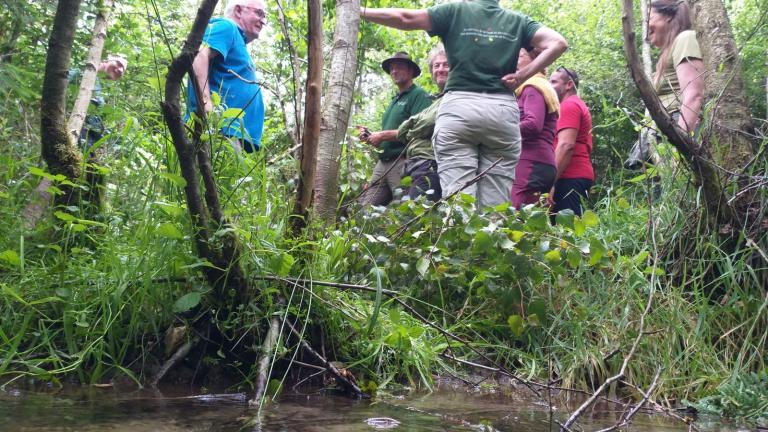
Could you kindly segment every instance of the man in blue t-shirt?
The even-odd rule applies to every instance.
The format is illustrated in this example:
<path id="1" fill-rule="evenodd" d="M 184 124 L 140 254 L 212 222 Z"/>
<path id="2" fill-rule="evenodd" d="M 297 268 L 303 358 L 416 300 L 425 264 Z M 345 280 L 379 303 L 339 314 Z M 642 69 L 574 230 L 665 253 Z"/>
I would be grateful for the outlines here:
<path id="1" fill-rule="evenodd" d="M 200 48 L 193 62 L 193 71 L 202 99 L 202 104 L 206 113 L 210 112 L 213 108 L 210 92 L 217 92 L 221 98 L 221 102 L 226 109 L 238 108 L 243 111 L 235 118 L 224 119 L 221 129 L 222 134 L 232 139 L 236 148 L 241 147 L 247 152 L 259 151 L 264 121 L 264 107 L 261 90 L 253 62 L 247 50 L 246 45 L 257 38 L 266 21 L 266 4 L 261 0 L 231 0 L 227 5 L 223 18 L 212 18 L 208 25 Z M 194 112 L 198 106 L 194 87 L 191 82 L 188 89 L 189 112 Z"/>

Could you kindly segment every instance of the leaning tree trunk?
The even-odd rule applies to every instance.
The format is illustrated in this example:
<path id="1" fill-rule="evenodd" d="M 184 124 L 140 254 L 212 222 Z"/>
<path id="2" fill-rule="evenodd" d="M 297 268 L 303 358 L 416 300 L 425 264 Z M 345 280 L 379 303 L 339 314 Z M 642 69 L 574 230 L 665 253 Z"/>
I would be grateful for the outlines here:
<path id="1" fill-rule="evenodd" d="M 702 52 L 705 70 L 704 74 L 705 86 L 704 104 L 707 104 L 709 123 L 705 124 L 702 136 L 703 144 L 709 147 L 716 160 L 728 174 L 740 175 L 754 154 L 750 137 L 754 131 L 740 68 L 739 55 L 725 7 L 722 0 L 689 0 L 692 6 L 696 33 Z"/>
<path id="2" fill-rule="evenodd" d="M 204 32 L 218 0 L 204 0 L 199 8 L 191 30 L 179 55 L 173 59 L 167 74 L 165 93 L 165 99 L 161 104 L 165 120 L 178 156 L 181 173 L 186 182 L 185 193 L 189 212 L 194 228 L 194 237 L 198 255 L 213 265 L 203 269 L 208 282 L 216 289 L 209 299 L 213 304 L 227 299 L 229 290 L 236 292 L 241 302 L 249 301 L 248 283 L 241 267 L 239 241 L 233 229 L 225 229 L 228 223 L 225 219 L 221 210 L 207 144 L 199 142 L 199 134 L 195 142 L 189 141 L 181 114 L 180 102 L 181 82 L 185 75 L 192 70 L 192 62 L 200 46 Z M 200 112 L 202 121 L 205 121 L 205 114 Z M 202 127 L 198 122 L 196 129 L 201 131 Z M 194 86 L 196 79 L 189 79 Z M 204 188 L 204 196 L 200 191 Z"/>
<path id="3" fill-rule="evenodd" d="M 662 133 L 664 133 L 683 158 L 696 182 L 701 185 L 705 204 L 707 212 L 706 217 L 713 227 L 734 222 L 734 211 L 727 201 L 723 188 L 719 169 L 714 164 L 706 146 L 697 145 L 690 136 L 678 126 L 664 108 L 643 69 L 637 54 L 634 24 L 633 0 L 624 0 L 622 20 L 624 35 L 624 46 L 631 75 L 652 118 Z"/>
<path id="4" fill-rule="evenodd" d="M 107 23 L 114 4 L 114 0 L 103 0 L 96 15 L 91 43 L 82 75 L 79 91 L 68 122 L 68 130 L 73 139 L 77 141 L 85 120 L 92 96 L 98 70 L 106 37 Z M 104 161 L 105 147 L 100 147 L 89 152 L 85 175 L 85 182 L 88 188 L 82 195 L 86 208 L 86 218 L 91 219 L 100 213 L 103 207 L 105 180 L 105 175 L 96 165 L 102 165 Z"/>
<path id="5" fill-rule="evenodd" d="M 328 87 L 323 108 L 315 184 L 315 213 L 328 222 L 334 222 L 337 204 L 341 147 L 346 135 L 353 98 L 357 65 L 357 50 L 360 15 L 360 0 L 338 0 L 336 4 L 336 23 Z"/>
<path id="6" fill-rule="evenodd" d="M 647 39 L 648 35 L 648 24 L 649 18 L 650 0 L 640 0 L 640 8 L 642 20 L 641 19 L 642 27 L 642 36 L 641 47 L 643 70 L 649 78 L 652 76 L 652 70 L 651 49 L 650 44 Z"/>
<path id="7" fill-rule="evenodd" d="M 59 0 L 49 41 L 42 91 L 41 110 L 41 133 L 42 155 L 48 166 L 49 172 L 55 175 L 62 174 L 72 183 L 76 183 L 80 177 L 82 156 L 67 130 L 65 115 L 66 91 L 68 84 L 68 71 L 70 67 L 72 49 L 81 0 Z M 57 197 L 57 202 L 68 204 L 79 200 L 77 187 L 63 185 L 59 188 L 65 193 Z"/>
<path id="8" fill-rule="evenodd" d="M 113 6 L 113 0 L 102 0 L 102 4 L 99 8 L 95 20 L 91 42 L 82 74 L 80 82 L 80 87 L 67 124 L 68 130 L 73 139 L 77 140 L 83 125 L 91 99 L 97 76 L 98 68 L 101 62 L 102 53 L 106 37 L 106 31 L 108 18 Z"/>
<path id="9" fill-rule="evenodd" d="M 304 127 L 304 131 L 302 139 L 302 154 L 300 166 L 300 174 L 297 199 L 294 207 L 292 223 L 293 232 L 296 236 L 306 225 L 312 203 L 316 165 L 318 141 L 320 132 L 321 108 L 321 94 L 323 65 L 322 42 L 323 37 L 322 20 L 322 4 L 320 0 L 309 0 L 307 4 L 308 8 L 308 69 L 307 74 Z"/>

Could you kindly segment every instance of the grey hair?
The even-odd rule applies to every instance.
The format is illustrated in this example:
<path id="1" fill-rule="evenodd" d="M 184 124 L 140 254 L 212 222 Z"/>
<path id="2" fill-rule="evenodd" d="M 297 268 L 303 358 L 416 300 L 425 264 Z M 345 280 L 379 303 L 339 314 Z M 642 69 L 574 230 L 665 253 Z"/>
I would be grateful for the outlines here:
<path id="1" fill-rule="evenodd" d="M 224 13 L 224 17 L 228 18 L 232 18 L 234 14 L 234 10 L 236 6 L 248 6 L 253 0 L 229 0 L 225 8 Z"/>
<path id="2" fill-rule="evenodd" d="M 434 61 L 437 56 L 442 55 L 447 57 L 444 47 L 442 43 L 438 43 L 428 54 L 428 65 L 430 73 L 432 73 L 432 66 Z"/>

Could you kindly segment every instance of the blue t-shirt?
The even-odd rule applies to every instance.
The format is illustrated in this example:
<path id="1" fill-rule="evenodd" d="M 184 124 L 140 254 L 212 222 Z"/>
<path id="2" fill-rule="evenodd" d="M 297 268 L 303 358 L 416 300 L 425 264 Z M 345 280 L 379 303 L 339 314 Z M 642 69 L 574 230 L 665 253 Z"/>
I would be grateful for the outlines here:
<path id="1" fill-rule="evenodd" d="M 258 83 L 255 67 L 246 47 L 246 36 L 233 21 L 225 18 L 213 18 L 208 25 L 202 42 L 220 55 L 212 60 L 209 70 L 209 84 L 211 92 L 216 92 L 221 96 L 221 100 L 227 109 L 238 108 L 243 110 L 242 118 L 227 118 L 222 121 L 221 131 L 225 136 L 240 138 L 247 152 L 251 144 L 256 151 L 260 148 L 265 112 L 261 89 Z M 197 106 L 193 85 L 188 85 L 189 112 L 194 112 Z"/>

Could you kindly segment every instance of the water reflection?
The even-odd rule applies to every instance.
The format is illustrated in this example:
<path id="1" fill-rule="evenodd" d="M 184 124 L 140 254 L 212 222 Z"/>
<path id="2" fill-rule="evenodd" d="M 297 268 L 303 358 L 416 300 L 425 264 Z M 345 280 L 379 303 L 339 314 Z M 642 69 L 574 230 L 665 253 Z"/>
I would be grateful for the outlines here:
<path id="1" fill-rule="evenodd" d="M 260 417 L 248 406 L 246 394 L 208 395 L 191 397 L 172 392 L 162 394 L 145 391 L 128 393 L 107 389 L 90 389 L 74 393 L 53 395 L 15 391 L 0 392 L 0 430 L 10 432 L 62 432 L 66 431 L 161 432 L 196 431 L 217 432 L 275 432 L 279 431 L 302 432 L 368 432 L 383 430 L 424 432 L 437 431 L 505 431 L 528 432 L 558 431 L 558 427 L 551 422 L 552 418 L 563 421 L 568 413 L 567 407 L 555 406 L 551 412 L 547 404 L 521 395 L 490 392 L 443 391 L 422 395 L 380 397 L 374 400 L 356 401 L 340 397 L 315 395 L 286 395 L 265 407 Z M 684 425 L 661 416 L 639 415 L 633 423 L 632 431 L 686 431 Z M 579 423 L 588 431 L 612 425 L 621 413 L 601 405 Z M 702 431 L 737 431 L 717 423 L 709 423 Z"/>

